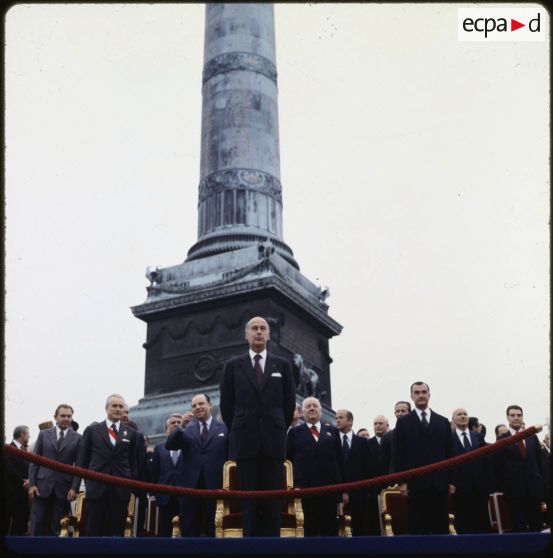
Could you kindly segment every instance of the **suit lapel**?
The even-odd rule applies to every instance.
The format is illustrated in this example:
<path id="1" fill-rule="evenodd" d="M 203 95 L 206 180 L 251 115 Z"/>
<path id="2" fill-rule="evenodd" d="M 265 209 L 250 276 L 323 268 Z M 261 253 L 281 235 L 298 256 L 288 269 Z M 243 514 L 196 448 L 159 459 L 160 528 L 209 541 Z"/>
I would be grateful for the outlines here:
<path id="1" fill-rule="evenodd" d="M 211 425 L 208 431 L 208 438 L 207 438 L 205 446 L 207 446 L 218 433 L 219 431 L 219 425 L 214 421 L 216 420 L 212 419 Z"/>
<path id="2" fill-rule="evenodd" d="M 100 431 L 100 435 L 108 445 L 110 449 L 114 449 L 116 447 L 112 444 L 110 435 L 108 431 L 108 428 L 106 420 L 105 420 L 98 424 L 98 426 Z"/>
<path id="3" fill-rule="evenodd" d="M 313 435 L 310 430 L 310 426 L 305 421 L 301 427 L 305 429 L 306 432 L 311 444 L 316 445 L 318 442 Z M 319 439 L 322 434 L 322 424 L 321 426 L 321 430 L 319 433 Z"/>
<path id="4" fill-rule="evenodd" d="M 317 441 L 321 442 L 324 438 L 325 439 L 329 437 L 329 433 L 332 434 L 327 426 L 321 422 L 321 427 L 320 431 L 319 440 Z"/>
<path id="5" fill-rule="evenodd" d="M 201 424 L 199 421 L 195 420 L 192 424 L 191 433 L 199 448 L 200 446 L 201 448 L 201 432 L 200 430 Z"/>
<path id="6" fill-rule="evenodd" d="M 456 431 L 452 433 L 454 438 L 453 442 L 455 447 L 455 453 L 457 454 L 461 454 L 465 452 L 465 450 L 462 444 Z"/>
<path id="7" fill-rule="evenodd" d="M 248 352 L 240 361 L 240 365 L 245 375 L 252 384 L 257 391 L 259 389 L 257 383 L 255 376 L 255 372 Z"/>
<path id="8" fill-rule="evenodd" d="M 45 433 L 45 436 L 48 441 L 48 443 L 52 444 L 53 448 L 58 452 L 57 441 L 56 428 L 54 427 L 50 429 Z"/>
<path id="9" fill-rule="evenodd" d="M 196 423 L 196 428 L 193 433 L 195 439 L 197 443 L 199 448 L 206 448 L 209 443 L 214 436 L 215 422 L 213 418 L 212 419 L 211 425 L 208 429 L 208 436 L 206 440 L 205 445 L 202 446 L 201 435 L 201 429 L 200 427 L 201 423 L 199 422 Z"/>
<path id="10" fill-rule="evenodd" d="M 275 362 L 271 355 L 267 351 L 267 354 L 264 371 L 263 372 L 263 377 L 261 385 L 260 391 L 263 391 L 269 382 L 272 373 L 277 371 Z"/>
<path id="11" fill-rule="evenodd" d="M 430 412 L 430 416 L 428 420 L 429 422 L 428 432 L 430 433 L 431 432 L 435 429 L 436 425 L 436 416 L 435 412 L 431 409 L 429 407 Z M 422 425 L 422 420 L 421 423 Z"/>

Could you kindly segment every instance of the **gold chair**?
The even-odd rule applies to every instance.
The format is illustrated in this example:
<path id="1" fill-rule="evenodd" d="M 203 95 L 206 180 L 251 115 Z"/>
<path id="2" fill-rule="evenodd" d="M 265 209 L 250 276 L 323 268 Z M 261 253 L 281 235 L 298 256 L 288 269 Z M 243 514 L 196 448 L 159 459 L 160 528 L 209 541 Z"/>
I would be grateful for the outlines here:
<path id="1" fill-rule="evenodd" d="M 243 537 L 241 501 L 218 499 L 216 504 L 215 527 L 215 534 L 217 538 L 228 537 Z M 304 537 L 303 527 L 304 517 L 300 497 L 291 499 L 282 500 L 281 523 L 280 537 Z M 223 490 L 232 490 L 239 489 L 239 484 L 236 463 L 235 461 L 226 461 L 223 470 Z M 287 459 L 284 463 L 283 488 L 293 491 L 293 484 L 292 463 Z"/>
<path id="2" fill-rule="evenodd" d="M 379 506 L 381 526 L 381 535 L 390 536 L 408 534 L 408 523 L 407 496 L 402 495 L 398 485 L 385 488 L 379 493 Z M 457 535 L 454 525 L 454 514 L 448 513 L 449 527 L 449 534 Z"/>
<path id="3" fill-rule="evenodd" d="M 171 538 L 180 538 L 181 536 L 181 530 L 180 517 L 179 515 L 175 515 L 172 519 L 172 531 Z"/>
<path id="4" fill-rule="evenodd" d="M 345 508 L 341 502 L 337 507 L 338 527 L 338 535 L 344 537 L 352 537 L 351 522 L 351 516 L 348 512 L 347 505 Z"/>
<path id="5" fill-rule="evenodd" d="M 75 515 L 65 515 L 60 521 L 60 537 L 73 537 L 86 536 L 86 501 L 85 492 L 79 492 L 76 500 Z M 128 514 L 126 520 L 124 534 L 125 537 L 133 537 L 133 528 L 135 509 L 135 495 L 131 494 L 128 506 Z"/>

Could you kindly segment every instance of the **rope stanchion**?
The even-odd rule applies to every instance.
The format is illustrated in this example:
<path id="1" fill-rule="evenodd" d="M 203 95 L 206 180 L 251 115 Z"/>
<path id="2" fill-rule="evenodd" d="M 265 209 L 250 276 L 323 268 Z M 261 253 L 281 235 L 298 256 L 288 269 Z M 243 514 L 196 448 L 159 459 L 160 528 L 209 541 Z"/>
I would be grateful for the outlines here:
<path id="1" fill-rule="evenodd" d="M 113 476 L 79 467 L 60 463 L 50 459 L 17 448 L 8 444 L 4 445 L 5 451 L 23 459 L 57 471 L 111 485 L 125 487 L 135 490 L 141 490 L 150 492 L 204 498 L 218 498 L 228 500 L 253 499 L 257 500 L 268 499 L 286 499 L 302 497 L 316 496 L 360 490 L 365 490 L 374 486 L 394 484 L 437 471 L 447 470 L 470 461 L 490 455 L 533 435 L 542 430 L 541 425 L 535 425 L 491 444 L 452 458 L 413 469 L 354 482 L 325 486 L 287 490 L 248 491 L 240 490 L 229 491 L 220 489 L 214 490 L 179 487 L 145 482 Z"/>

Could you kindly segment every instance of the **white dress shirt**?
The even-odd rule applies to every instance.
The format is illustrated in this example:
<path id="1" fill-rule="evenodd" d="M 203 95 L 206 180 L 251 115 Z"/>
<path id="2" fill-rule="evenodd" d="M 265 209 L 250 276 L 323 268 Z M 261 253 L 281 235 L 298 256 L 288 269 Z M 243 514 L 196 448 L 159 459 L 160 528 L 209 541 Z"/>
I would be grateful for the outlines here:
<path id="1" fill-rule="evenodd" d="M 255 358 L 254 358 L 257 354 L 261 355 L 261 360 L 260 358 L 259 363 L 263 372 L 264 372 L 266 360 L 267 352 L 265 348 L 262 352 L 258 353 L 255 352 L 250 349 L 249 351 L 249 355 L 252 363 L 252 367 L 255 367 Z"/>
<path id="2" fill-rule="evenodd" d="M 321 430 L 321 424 L 319 420 L 316 424 L 306 423 L 308 428 L 315 426 L 320 436 Z M 315 436 L 315 434 L 311 433 L 315 440 L 318 440 L 318 437 Z"/>
<path id="3" fill-rule="evenodd" d="M 114 424 L 115 424 L 118 432 L 120 432 L 121 428 L 121 422 L 120 420 L 116 421 L 112 421 L 108 418 L 106 418 L 106 422 L 107 428 L 111 429 L 111 425 Z"/>
<path id="4" fill-rule="evenodd" d="M 468 430 L 466 430 L 464 431 L 458 428 L 456 428 L 456 433 L 458 436 L 462 446 L 464 446 L 464 441 L 463 432 L 465 432 L 467 436 L 466 436 L 468 440 L 469 445 L 472 447 L 472 443 L 470 438 L 470 434 Z"/>
<path id="5" fill-rule="evenodd" d="M 344 437 L 347 437 L 348 439 L 348 445 L 351 450 L 352 439 L 353 435 L 353 431 L 350 430 L 348 433 L 340 433 L 342 445 L 343 445 L 343 441 Z"/>
<path id="6" fill-rule="evenodd" d="M 60 437 L 60 433 L 62 430 L 59 426 L 56 425 L 56 438 L 58 441 Z M 68 436 L 67 435 L 67 430 L 68 430 L 67 428 L 63 430 L 64 433 L 64 437 Z"/>
<path id="7" fill-rule="evenodd" d="M 431 412 L 430 408 L 427 407 L 424 411 L 426 412 L 426 419 L 429 423 L 430 421 Z M 423 421 L 422 420 L 422 412 L 423 410 L 421 410 L 415 407 L 415 410 L 418 416 L 419 420 Z"/>

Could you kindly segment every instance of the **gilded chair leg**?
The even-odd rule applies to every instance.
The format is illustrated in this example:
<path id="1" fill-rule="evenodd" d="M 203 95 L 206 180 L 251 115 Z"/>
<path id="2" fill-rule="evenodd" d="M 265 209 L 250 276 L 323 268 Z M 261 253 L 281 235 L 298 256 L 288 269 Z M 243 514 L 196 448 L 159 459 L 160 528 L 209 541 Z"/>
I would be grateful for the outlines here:
<path id="1" fill-rule="evenodd" d="M 180 518 L 178 514 L 172 518 L 172 533 L 171 537 L 174 538 L 180 538 L 181 536 Z"/>

